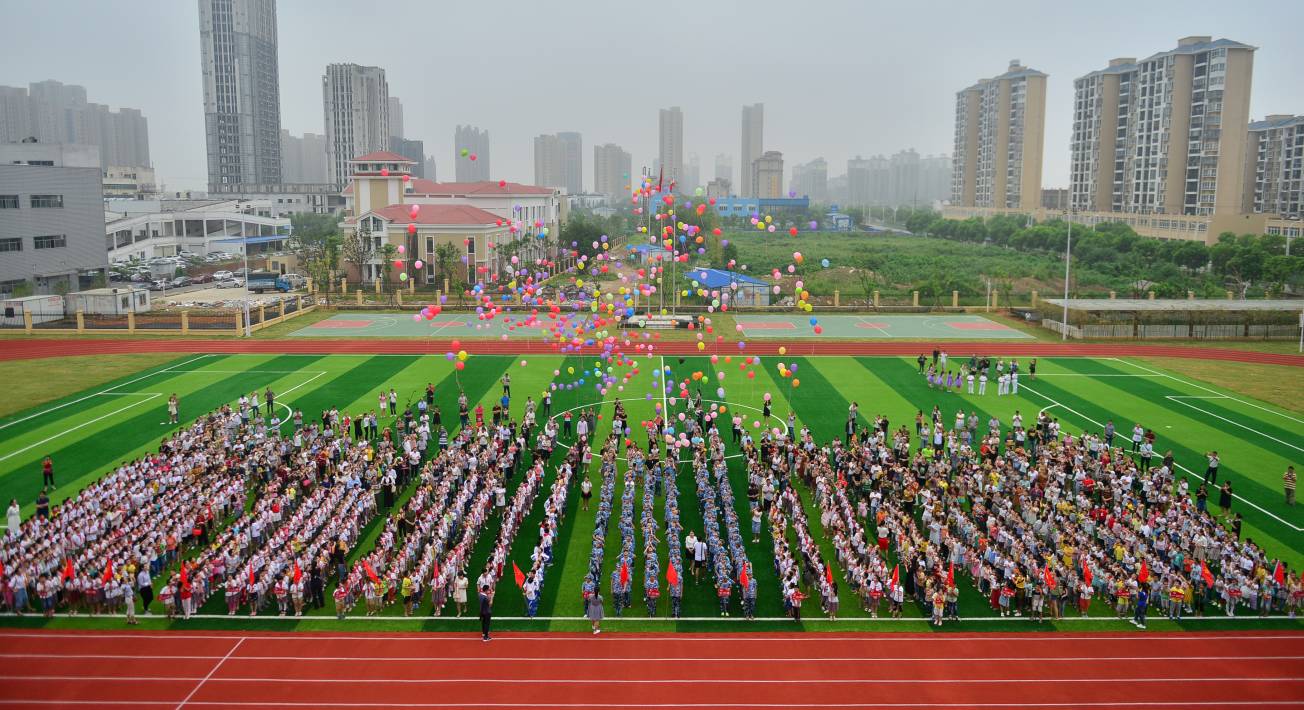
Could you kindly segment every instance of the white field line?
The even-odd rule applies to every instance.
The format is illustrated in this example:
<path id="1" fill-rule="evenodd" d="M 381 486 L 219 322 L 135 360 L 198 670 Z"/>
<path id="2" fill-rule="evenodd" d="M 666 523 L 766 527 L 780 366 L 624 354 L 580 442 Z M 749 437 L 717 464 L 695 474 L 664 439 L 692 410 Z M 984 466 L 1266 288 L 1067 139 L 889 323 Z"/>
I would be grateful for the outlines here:
<path id="1" fill-rule="evenodd" d="M 1239 403 L 1257 409 L 1288 419 L 1297 423 L 1304 424 L 1304 420 L 1239 398 L 1222 393 L 1194 382 L 1165 373 L 1119 358 L 1109 358 L 1113 360 L 1137 368 L 1144 370 L 1156 376 L 1161 376 L 1219 396 Z"/>
<path id="2" fill-rule="evenodd" d="M 896 337 L 884 329 L 878 326 L 873 326 L 874 327 L 871 329 L 879 331 L 883 336 L 883 337 L 890 338 Z M 874 322 L 869 320 L 864 316 L 858 316 L 859 321 L 863 324 L 868 324 Z"/>
<path id="3" fill-rule="evenodd" d="M 442 661 L 495 663 L 504 662 L 561 663 L 589 662 L 604 663 L 685 661 L 707 663 L 778 663 L 791 664 L 836 662 L 927 663 L 972 663 L 997 662 L 1078 663 L 1088 661 L 1164 662 L 1183 661 L 1221 661 L 1304 660 L 1304 656 L 1279 656 L 1239 655 L 1233 656 L 1094 656 L 1048 657 L 1039 654 L 1027 656 L 958 656 L 946 657 L 850 656 L 758 657 L 744 656 L 628 656 L 622 657 L 600 656 L 453 656 L 447 655 L 425 656 L 304 656 L 282 655 L 240 655 L 235 661 L 389 662 L 438 662 Z M 22 659 L 27 658 L 67 660 L 72 659 L 105 660 L 217 660 L 224 657 L 217 655 L 149 655 L 32 653 L 28 654 L 0 654 L 0 658 Z"/>
<path id="4" fill-rule="evenodd" d="M 1233 498 L 1240 500 L 1282 524 L 1298 532 L 1304 531 L 1304 527 L 1293 524 L 1241 495 L 1233 493 Z M 1027 390 L 1053 403 L 1041 411 L 1045 411 L 1054 406 L 1059 407 L 1075 414 L 1084 420 L 1103 428 L 1104 425 L 1057 401 L 1052 398 L 1022 384 L 1021 389 Z M 1174 465 L 1186 473 L 1190 478 L 1203 481 L 1203 477 L 1185 466 L 1175 461 Z"/>
<path id="5" fill-rule="evenodd" d="M 76 404 L 96 396 L 113 393 L 112 391 L 128 385 L 166 372 L 170 372 L 201 359 L 213 356 L 210 354 L 205 354 L 177 364 L 171 367 L 149 373 L 107 389 L 81 397 L 77 399 L 57 405 L 21 418 L 0 425 L 0 430 L 43 415 L 71 405 Z"/>
<path id="6" fill-rule="evenodd" d="M 234 636 L 197 636 L 184 631 L 168 634 L 151 636 L 144 632 L 119 635 L 93 632 L 86 634 L 34 633 L 7 633 L 0 629 L 0 644 L 7 638 L 80 638 L 85 637 L 108 638 L 217 638 L 230 639 Z M 369 617 L 365 616 L 345 616 L 343 622 L 378 621 L 420 625 L 432 620 L 479 623 L 479 616 L 404 617 L 400 616 Z M 603 620 L 619 626 L 623 622 L 698 622 L 703 621 L 733 623 L 746 625 L 751 622 L 742 617 L 683 617 L 676 619 L 667 616 L 649 617 L 610 618 Z M 1170 638 L 1175 637 L 1149 636 L 1136 630 L 1129 619 L 1119 619 L 1113 616 L 1066 616 L 1055 620 L 1056 623 L 1097 622 L 1118 621 L 1120 631 L 1126 631 L 1129 639 Z M 875 619 L 859 617 L 849 620 L 829 621 L 828 625 L 835 628 L 844 621 L 853 624 L 865 622 L 902 624 L 912 622 L 923 623 L 928 621 L 928 617 L 904 617 L 900 618 L 882 617 Z M 1256 620 L 1283 620 L 1293 618 L 1288 615 L 1281 615 L 1230 617 L 1219 615 L 1205 617 L 1183 617 L 1182 622 L 1224 621 L 1230 618 L 1243 621 Z M 500 616 L 494 615 L 493 619 L 501 621 L 588 621 L 586 616 Z M 259 615 L 256 619 L 283 623 L 313 620 L 339 622 L 333 615 L 297 617 L 289 616 L 284 617 Z M 1220 640 L 1240 638 L 1247 640 L 1268 638 L 1304 640 L 1304 635 L 1284 636 L 1219 636 Z M 981 622 L 1000 621 L 1015 623 L 1010 617 L 964 617 L 964 620 Z M 229 620 L 233 617 L 225 614 L 193 614 L 191 619 Z M 821 632 L 813 640 L 857 640 Z M 755 621 L 768 622 L 792 622 L 791 617 L 756 617 Z M 352 636 L 342 637 L 322 636 L 314 634 L 310 638 L 330 640 L 367 638 Z M 1047 637 L 1034 639 L 1006 638 L 1002 640 L 1034 640 L 1043 641 L 1058 640 L 1066 637 Z M 86 618 L 58 611 L 53 618 Z M 762 634 L 747 634 L 747 641 L 766 640 Z M 100 614 L 98 618 L 125 618 L 122 613 L 112 614 Z M 1088 640 L 1118 637 L 1073 637 L 1079 640 Z M 15 617 L 14 612 L 0 612 L 0 618 Z M 710 641 L 710 638 L 686 638 L 678 640 L 699 641 Z M 509 640 L 525 638 L 546 639 L 551 637 L 531 637 L 511 636 Z M 933 640 L 952 641 L 955 637 L 945 636 Z M 469 639 L 472 637 L 441 637 L 447 639 Z M 266 638 L 276 639 L 281 637 L 248 637 L 259 640 Z M 474 640 L 480 641 L 477 625 Z M 801 638 L 777 639 L 768 640 L 807 640 Z M 813 621 L 824 622 L 825 618 L 815 617 Z M 1040 627 L 1029 623 L 1029 628 L 1035 630 Z M 972 637 L 968 640 L 985 640 L 981 637 Z M 871 633 L 875 632 L 849 631 L 848 633 Z M 1191 635 L 1190 639 L 1209 638 Z M 1012 627 L 1010 633 L 1022 633 Z M 895 641 L 899 639 L 888 638 L 879 640 Z M 1164 620 L 1155 615 L 1151 620 Z M 141 616 L 146 619 L 159 617 Z M 429 636 L 433 639 L 442 638 L 438 636 Z M 673 636 L 664 638 L 680 638 Z"/>
<path id="7" fill-rule="evenodd" d="M 928 635 L 860 632 L 853 636 L 795 631 L 781 636 L 768 636 L 764 634 L 721 634 L 713 636 L 694 636 L 675 632 L 667 635 L 603 636 L 608 640 L 639 642 L 665 640 L 680 642 L 716 642 L 736 645 L 741 643 L 844 642 L 851 641 L 875 644 L 897 642 L 919 643 L 982 642 L 1008 643 L 1115 642 L 1125 638 L 1129 643 L 1152 641 L 1165 642 L 1201 641 L 1207 642 L 1285 640 L 1297 642 L 1302 638 L 1300 633 L 1256 634 L 1171 632 L 1153 634 L 1137 632 L 1128 620 L 1119 620 L 1120 624 L 1127 623 L 1127 631 L 1075 636 L 1026 632 L 1019 636 L 995 634 L 967 635 L 932 634 Z M 232 640 L 238 638 L 260 642 L 277 641 L 300 643 L 304 641 L 357 641 L 383 639 L 387 642 L 442 641 L 482 642 L 477 625 L 473 633 L 447 634 L 405 632 L 413 635 L 394 635 L 381 632 L 361 635 L 333 635 L 310 633 L 268 632 L 276 635 L 237 636 L 230 634 L 208 634 L 180 631 L 146 632 L 126 632 L 0 631 L 0 641 L 10 638 L 127 639 L 176 639 Z M 600 642 L 587 633 L 569 634 L 545 633 L 534 635 L 514 634 L 496 637 L 493 641 Z M 364 617 L 345 617 L 362 621 L 389 620 L 425 623 L 429 617 Z M 265 620 L 303 621 L 310 618 L 326 620 L 331 617 L 281 617 L 259 616 Z M 568 617 L 535 617 L 541 620 L 562 620 L 587 621 L 586 616 Z M 1184 621 L 1228 619 L 1224 616 L 1183 618 Z M 229 619 L 228 615 L 194 615 L 190 618 Z M 702 617 L 679 620 L 721 621 L 718 617 Z M 998 620 L 1005 617 L 965 617 L 970 620 Z M 459 618 L 478 623 L 478 615 Z M 1287 619 L 1285 615 L 1252 618 Z M 1082 620 L 1101 621 L 1107 617 L 1089 617 Z M 791 620 L 788 616 L 761 620 Z M 1066 617 L 1058 621 L 1077 621 L 1077 618 Z M 522 619 L 526 617 L 494 617 L 501 619 Z M 57 613 L 56 617 L 67 617 L 67 613 Z M 449 621 L 460 617 L 440 617 Z M 911 619 L 922 623 L 926 618 Z M 621 619 L 607 618 L 608 623 Z M 650 619 L 630 619 L 644 622 Z M 725 621 L 736 620 L 726 616 Z"/>
<path id="8" fill-rule="evenodd" d="M 306 685 L 351 683 L 421 685 L 526 685 L 549 684 L 612 685 L 803 685 L 849 685 L 962 684 L 981 685 L 1004 684 L 1043 685 L 1058 684 L 1139 683 L 1235 683 L 1239 685 L 1257 683 L 1304 683 L 1304 676 L 1281 676 L 1259 677 L 1229 676 L 1089 677 L 1077 676 L 1050 678 L 985 678 L 981 679 L 923 678 L 912 677 L 871 679 L 853 678 L 821 678 L 799 679 L 768 678 L 580 679 L 567 677 L 551 678 L 404 678 L 342 677 L 320 678 L 285 677 L 227 677 L 213 678 L 211 673 L 204 677 L 150 676 L 35 675 L 0 675 L 0 681 L 22 681 L 56 682 L 74 680 L 101 682 L 162 682 L 199 681 L 196 691 L 206 683 L 256 683 L 272 685 Z M 179 710 L 190 700 L 191 694 L 177 706 Z M 221 666 L 220 661 L 213 670 Z"/>
<path id="9" fill-rule="evenodd" d="M 1241 423 L 1208 411 L 1184 400 L 1193 397 L 1168 395 L 1167 399 L 1191 408 L 1223 421 L 1299 451 L 1304 452 L 1304 448 L 1295 445 L 1254 429 Z M 1197 397 L 1200 399 L 1212 399 L 1216 397 Z"/>
<path id="10" fill-rule="evenodd" d="M 181 710 L 194 696 L 212 677 L 222 666 L 237 650 L 245 641 L 245 637 L 239 637 L 229 650 L 226 655 L 222 657 L 198 683 L 191 691 L 177 706 L 177 710 Z"/>
<path id="11" fill-rule="evenodd" d="M 1235 707 L 1257 705 L 1299 707 L 1298 700 L 1198 700 L 1194 701 L 1113 701 L 1091 702 L 969 702 L 957 703 L 935 702 L 905 703 L 901 702 L 803 703 L 655 703 L 584 703 L 580 702 L 536 703 L 539 707 L 558 708 L 677 708 L 911 708 L 1108 708 L 1131 707 L 1144 708 Z M 43 705 L 100 707 L 105 706 L 172 706 L 172 701 L 131 700 L 0 699 L 0 705 L 39 706 Z M 382 704 L 390 708 L 523 708 L 521 701 L 509 702 L 403 703 L 388 701 Z M 333 708 L 376 708 L 377 702 L 304 702 L 279 700 L 273 704 L 278 707 Z M 263 701 L 190 701 L 189 706 L 248 707 L 267 707 L 270 703 Z"/>
<path id="12" fill-rule="evenodd" d="M 163 393 L 141 393 L 144 398 L 108 413 L 71 427 L 27 446 L 4 455 L 0 457 L 0 462 L 8 459 L 66 435 L 70 433 L 132 408 L 161 396 Z"/>

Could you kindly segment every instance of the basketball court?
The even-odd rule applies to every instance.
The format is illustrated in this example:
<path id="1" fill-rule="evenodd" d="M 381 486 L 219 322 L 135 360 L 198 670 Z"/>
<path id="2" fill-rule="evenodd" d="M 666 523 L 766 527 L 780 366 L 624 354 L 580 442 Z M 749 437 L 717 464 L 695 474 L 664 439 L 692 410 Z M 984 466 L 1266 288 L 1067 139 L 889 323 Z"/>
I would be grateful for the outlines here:
<path id="1" fill-rule="evenodd" d="M 956 314 L 934 315 L 872 315 L 822 314 L 817 312 L 809 315 L 779 314 L 734 315 L 735 322 L 742 327 L 746 338 L 798 339 L 811 338 L 931 340 L 939 339 L 987 340 L 1032 339 L 1029 335 L 1006 325 L 977 315 Z M 810 321 L 813 316 L 823 332 L 817 336 Z"/>

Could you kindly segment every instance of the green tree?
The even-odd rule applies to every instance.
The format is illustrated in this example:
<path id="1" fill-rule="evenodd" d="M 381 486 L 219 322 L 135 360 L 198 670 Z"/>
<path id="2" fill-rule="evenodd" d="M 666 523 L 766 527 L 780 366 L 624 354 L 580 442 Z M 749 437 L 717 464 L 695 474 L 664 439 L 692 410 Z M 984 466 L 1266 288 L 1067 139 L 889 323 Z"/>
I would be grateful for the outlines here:
<path id="1" fill-rule="evenodd" d="M 295 256 L 301 270 L 318 282 L 332 278 L 338 266 L 339 247 L 341 240 L 337 220 L 335 216 L 310 213 L 297 213 L 291 215 L 292 236 L 287 242 L 287 249 Z"/>
<path id="2" fill-rule="evenodd" d="M 437 273 L 437 278 L 447 278 L 451 288 L 461 291 L 464 281 L 457 272 L 456 268 L 460 257 L 459 250 L 454 244 L 445 242 L 437 245 L 434 253 Z"/>
<path id="3" fill-rule="evenodd" d="M 370 262 L 375 257 L 375 251 L 372 238 L 368 235 L 364 235 L 359 227 L 345 237 L 340 246 L 340 254 L 344 261 L 354 266 L 360 280 L 364 271 L 364 265 Z"/>

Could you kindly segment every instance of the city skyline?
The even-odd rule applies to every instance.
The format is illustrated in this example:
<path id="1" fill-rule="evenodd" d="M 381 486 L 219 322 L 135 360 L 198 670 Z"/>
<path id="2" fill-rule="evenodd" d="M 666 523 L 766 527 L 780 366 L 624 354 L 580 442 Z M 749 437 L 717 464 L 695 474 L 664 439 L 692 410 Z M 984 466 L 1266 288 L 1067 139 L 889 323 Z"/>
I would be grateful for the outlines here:
<path id="1" fill-rule="evenodd" d="M 1088 8 L 1037 9 L 1011 22 L 1002 13 L 955 3 L 944 8 L 949 20 L 935 28 L 946 53 L 927 53 L 891 36 L 854 53 L 821 41 L 829 56 L 793 64 L 737 57 L 745 44 L 706 22 L 668 39 L 671 49 L 704 45 L 712 69 L 767 78 L 765 90 L 707 82 L 670 82 L 602 103 L 545 80 L 541 68 L 529 66 L 510 91 L 503 92 L 495 61 L 522 61 L 526 50 L 501 46 L 477 47 L 471 33 L 441 32 L 442 49 L 425 42 L 420 53 L 348 46 L 343 28 L 360 34 L 381 29 L 412 40 L 423 26 L 421 5 L 400 3 L 399 11 L 418 20 L 402 23 L 351 14 L 346 8 L 311 6 L 302 0 L 278 1 L 278 33 L 281 124 L 294 135 L 324 134 L 317 81 L 325 64 L 345 61 L 386 67 L 395 94 L 403 96 L 406 137 L 424 140 L 427 152 L 443 160 L 452 155 L 451 134 L 457 124 L 475 124 L 491 131 L 499 148 L 493 179 L 528 180 L 532 174 L 531 140 L 538 134 L 572 129 L 586 135 L 593 146 L 614 141 L 630 152 L 636 169 L 652 165 L 657 155 L 657 126 L 651 110 L 678 104 L 685 112 L 684 155 L 734 154 L 734 184 L 738 186 L 739 106 L 759 101 L 767 104 L 765 147 L 782 151 L 789 166 L 823 157 L 830 163 L 830 179 L 854 155 L 890 154 L 911 145 L 922 154 L 951 152 L 954 91 L 981 77 L 975 66 L 994 74 L 1013 56 L 1049 74 L 1043 187 L 1068 187 L 1074 79 L 1101 68 L 1112 56 L 1131 56 L 1170 45 L 1174 37 L 1197 34 L 1232 37 L 1257 47 L 1250 118 L 1304 112 L 1304 88 L 1292 75 L 1304 57 L 1290 30 L 1304 20 L 1304 8 L 1283 6 L 1271 25 L 1216 11 L 1213 3 L 1182 4 L 1184 16 L 1210 18 L 1188 23 L 1174 20 L 1176 3 L 1135 6 L 1108 2 Z M 15 7 L 10 14 L 16 25 L 36 28 L 12 38 L 0 52 L 0 84 L 19 86 L 48 79 L 82 85 L 106 105 L 138 107 L 146 117 L 169 117 L 151 124 L 151 152 L 160 180 L 178 188 L 203 188 L 207 181 L 197 8 L 192 3 L 146 2 L 130 15 L 74 0 L 57 0 L 32 7 Z M 870 10 L 846 2 L 828 8 L 851 21 L 868 17 L 902 25 L 932 21 L 935 13 L 909 8 Z M 96 64 L 88 54 L 147 39 L 168 62 L 123 55 L 112 67 Z M 594 71 L 601 81 L 623 82 L 622 70 L 609 70 L 571 50 L 558 50 L 557 65 Z M 429 90 L 426 75 L 446 61 L 475 51 L 486 55 L 485 65 L 440 71 L 441 90 Z M 620 21 L 611 9 L 589 2 L 576 10 L 641 37 L 648 30 Z M 785 31 L 796 36 L 817 26 L 835 39 L 845 31 L 797 14 Z M 1051 28 L 1071 24 L 1086 50 L 1062 51 Z M 471 7 L 442 8 L 449 27 L 466 26 L 482 14 Z M 508 10 L 544 28 L 558 25 L 539 8 L 513 4 Z M 835 92 L 847 111 L 817 110 L 803 95 Z M 39 53 L 51 37 L 42 27 L 63 26 L 69 51 Z M 866 90 L 857 68 L 870 63 L 890 69 Z M 54 23 L 50 19 L 74 11 L 86 22 Z M 523 104 L 547 105 L 546 114 L 510 110 Z M 786 82 L 799 82 L 804 92 L 777 89 Z"/>

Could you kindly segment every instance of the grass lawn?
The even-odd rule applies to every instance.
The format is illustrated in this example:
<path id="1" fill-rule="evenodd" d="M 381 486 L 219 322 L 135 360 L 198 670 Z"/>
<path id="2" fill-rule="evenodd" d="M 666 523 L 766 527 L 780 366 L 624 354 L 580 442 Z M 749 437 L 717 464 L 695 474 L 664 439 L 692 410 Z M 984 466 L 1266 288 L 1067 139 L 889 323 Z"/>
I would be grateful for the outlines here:
<path id="1" fill-rule="evenodd" d="M 175 354 L 161 353 L 124 355 L 93 355 L 50 358 L 35 366 L 38 376 L 34 376 L 34 364 L 26 361 L 0 361 L 0 380 L 6 383 L 8 394 L 0 403 L 0 417 L 6 417 L 19 411 L 54 401 L 71 394 L 124 379 L 128 376 L 178 359 Z"/>
<path id="2" fill-rule="evenodd" d="M 947 421 L 958 407 L 1007 422 L 1017 409 L 1030 421 L 1044 408 L 1071 431 L 1096 430 L 1112 419 L 1122 434 L 1136 421 L 1158 432 L 1157 451 L 1172 449 L 1178 463 L 1194 474 L 1203 471 L 1203 452 L 1216 447 L 1224 459 L 1220 478 L 1232 478 L 1238 497 L 1234 508 L 1244 515 L 1244 532 L 1295 569 L 1304 561 L 1304 541 L 1298 509 L 1284 506 L 1279 479 L 1287 463 L 1299 464 L 1304 447 L 1299 411 L 1251 395 L 1262 376 L 1255 370 L 1204 378 L 1166 362 L 1115 359 L 1039 358 L 1037 381 L 1024 378 L 1018 396 L 950 394 L 928 388 L 908 358 L 786 357 L 801 385 L 777 375 L 778 357 L 764 357 L 749 380 L 731 352 L 712 364 L 708 354 L 692 357 L 634 356 L 636 371 L 602 394 L 594 386 L 593 370 L 608 365 L 591 356 L 531 356 L 526 360 L 474 355 L 460 374 L 441 356 L 213 355 L 141 362 L 151 372 L 120 378 L 106 394 L 104 381 L 64 400 L 0 418 L 0 498 L 17 497 L 29 515 L 40 483 L 39 461 L 46 453 L 53 455 L 59 487 L 52 498 L 62 500 L 121 461 L 154 448 L 169 429 L 162 421 L 167 394 L 178 393 L 184 420 L 270 385 L 279 401 L 313 418 L 330 405 L 352 414 L 376 408 L 376 394 L 394 387 L 402 404 L 434 383 L 445 423 L 455 424 L 458 389 L 487 409 L 500 398 L 499 377 L 510 369 L 513 380 L 512 411 L 519 416 L 528 395 L 537 399 L 554 382 L 553 415 L 574 407 L 595 406 L 600 413 L 599 432 L 607 430 L 617 397 L 625 403 L 637 441 L 645 441 L 639 422 L 652 417 L 659 403 L 675 414 L 683 408 L 662 393 L 652 371 L 668 367 L 672 380 L 701 378 L 704 400 L 718 399 L 753 425 L 764 393 L 772 394 L 777 426 L 790 410 L 823 441 L 840 435 L 847 406 L 856 401 L 864 418 L 884 413 L 895 426 L 912 421 L 916 411 L 941 406 Z M 572 491 L 542 595 L 539 620 L 504 620 L 503 628 L 577 630 L 582 627 L 579 589 L 588 565 L 600 481 L 594 468 L 595 505 L 582 512 L 578 492 Z M 685 582 L 683 621 L 668 621 L 668 595 L 660 599 L 658 619 L 649 620 L 641 596 L 644 564 L 641 524 L 643 490 L 634 497 L 635 561 L 630 567 L 636 599 L 615 628 L 627 630 L 752 630 L 792 628 L 793 622 L 764 621 L 743 625 L 733 618 L 721 620 L 709 580 Z M 430 619 L 428 600 L 418 618 L 404 620 L 395 606 L 378 618 L 353 617 L 337 622 L 328 608 L 303 619 L 197 619 L 185 624 L 192 628 L 353 629 L 471 629 L 475 618 L 455 619 Z M 731 459 L 730 480 L 747 552 L 760 587 L 758 617 L 782 616 L 767 529 L 753 545 L 741 460 Z M 921 630 L 920 609 L 907 604 L 908 621 L 871 620 L 846 593 L 838 623 L 828 622 L 813 604 L 801 626 L 814 630 Z M 511 550 L 511 559 L 527 570 L 538 522 L 556 470 L 552 466 Z M 692 470 L 684 464 L 677 473 L 678 502 L 684 531 L 702 532 L 703 523 Z M 604 590 L 617 563 L 623 476 L 618 474 L 604 556 Z M 499 618 L 524 616 L 523 602 L 508 567 L 494 604 Z M 1129 628 L 1098 608 L 1092 620 L 1068 619 L 1041 627 L 1077 630 Z M 49 381 L 60 360 L 18 362 L 10 380 Z M 467 572 L 475 579 L 499 531 L 496 515 L 483 528 Z M 960 614 L 971 619 L 989 616 L 986 604 L 963 578 Z M 663 514 L 664 489 L 653 505 L 662 539 L 657 549 L 664 593 L 668 551 Z M 389 511 L 382 510 L 364 531 L 353 557 L 370 550 Z M 1183 621 L 1185 628 L 1263 627 L 1258 621 Z M 799 486 L 813 535 L 824 537 L 811 492 Z M 961 624 L 965 630 L 1029 628 L 1021 619 Z M 120 620 L 60 619 L 49 626 L 120 626 Z M 47 621 L 4 619 L 7 624 L 44 625 Z M 827 540 L 820 551 L 827 561 L 836 559 Z M 214 613 L 220 594 L 202 611 Z"/>

